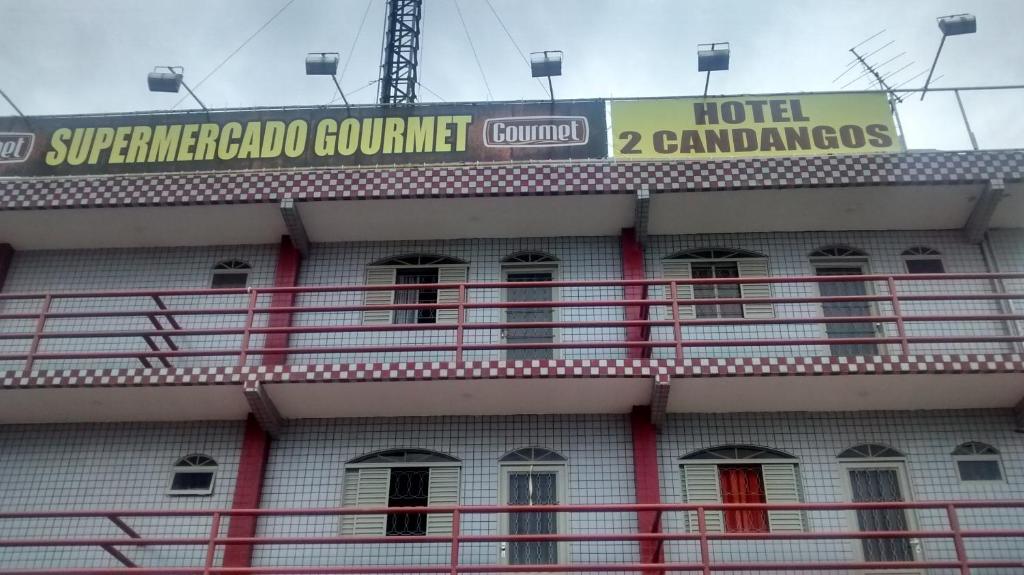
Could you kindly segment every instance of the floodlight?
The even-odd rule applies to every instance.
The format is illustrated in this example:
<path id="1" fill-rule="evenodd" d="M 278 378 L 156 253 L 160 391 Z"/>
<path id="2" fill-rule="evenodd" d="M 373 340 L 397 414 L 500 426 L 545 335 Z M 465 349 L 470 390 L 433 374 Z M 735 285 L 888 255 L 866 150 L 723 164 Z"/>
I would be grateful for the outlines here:
<path id="1" fill-rule="evenodd" d="M 148 87 L 151 92 L 159 92 L 178 93 L 182 85 L 194 100 L 208 113 L 209 110 L 184 81 L 183 76 L 183 68 L 180 66 L 156 66 L 153 71 L 148 74 Z"/>
<path id="2" fill-rule="evenodd" d="M 925 98 L 932 77 L 940 55 L 947 37 L 959 35 L 972 34 L 977 31 L 977 27 L 976 16 L 969 14 L 957 14 L 937 18 L 938 25 L 942 33 L 942 38 L 924 85 L 922 89 L 921 100 Z"/>
<path id="3" fill-rule="evenodd" d="M 345 104 L 346 108 L 350 110 L 350 106 L 344 93 L 336 76 L 340 57 L 339 53 L 335 52 L 322 52 L 318 53 L 309 53 L 305 60 L 306 75 L 317 76 L 329 76 L 333 81 Z"/>

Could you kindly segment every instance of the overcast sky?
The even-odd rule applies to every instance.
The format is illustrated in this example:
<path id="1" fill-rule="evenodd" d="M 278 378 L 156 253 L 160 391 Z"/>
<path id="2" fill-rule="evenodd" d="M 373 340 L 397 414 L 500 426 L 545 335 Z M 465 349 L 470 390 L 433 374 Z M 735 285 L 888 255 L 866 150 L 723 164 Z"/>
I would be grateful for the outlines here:
<path id="1" fill-rule="evenodd" d="M 886 33 L 863 47 L 869 50 L 894 42 L 873 59 L 876 63 L 906 52 L 884 72 L 915 62 L 893 80 L 906 80 L 929 66 L 941 36 L 934 18 L 967 11 L 978 15 L 978 34 L 949 38 L 936 73 L 938 86 L 1024 84 L 1024 0 L 490 0 L 524 53 L 554 48 L 565 51 L 564 77 L 554 79 L 557 98 L 663 96 L 700 94 L 705 78 L 696 72 L 695 44 L 713 41 L 732 42 L 731 70 L 712 75 L 710 94 L 838 90 L 855 74 L 833 83 L 850 61 L 849 47 L 884 29 Z M 171 109 L 178 95 L 148 93 L 144 76 L 157 64 L 183 65 L 187 83 L 196 84 L 282 7 L 288 0 L 0 0 L 0 87 L 29 115 Z M 303 57 L 309 51 L 339 51 L 347 59 L 368 5 L 369 13 L 342 81 L 353 103 L 373 103 L 377 86 L 363 87 L 377 79 L 386 0 L 295 0 L 274 21 L 196 90 L 209 107 L 316 105 L 329 103 L 336 90 L 327 78 L 304 76 Z M 488 100 L 488 92 L 457 14 L 455 0 L 425 0 L 420 82 L 446 101 Z M 494 100 L 538 99 L 546 96 L 484 0 L 458 0 Z M 899 106 L 910 148 L 967 149 L 969 143 L 952 93 L 934 93 L 923 102 L 912 96 Z M 1024 91 L 963 94 L 968 113 L 982 148 L 1024 148 Z M 428 91 L 421 91 L 421 101 L 438 101 Z M 14 112 L 0 100 L 0 116 Z M 865 78 L 846 89 L 869 87 Z"/>

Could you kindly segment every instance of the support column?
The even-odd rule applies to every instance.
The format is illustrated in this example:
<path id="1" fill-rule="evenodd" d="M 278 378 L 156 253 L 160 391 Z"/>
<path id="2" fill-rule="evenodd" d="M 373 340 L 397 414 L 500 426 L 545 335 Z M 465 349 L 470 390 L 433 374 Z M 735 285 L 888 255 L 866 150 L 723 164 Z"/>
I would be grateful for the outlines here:
<path id="1" fill-rule="evenodd" d="M 245 428 L 232 505 L 232 509 L 259 509 L 264 477 L 270 449 L 270 436 L 262 429 L 254 416 L 250 414 L 245 422 Z M 230 545 L 225 547 L 223 567 L 251 567 L 253 545 Z M 236 516 L 230 518 L 228 537 L 252 537 L 256 535 L 257 521 L 256 516 Z"/>
<path id="2" fill-rule="evenodd" d="M 271 439 L 269 432 L 276 433 L 278 429 L 268 429 L 260 423 L 260 419 L 266 422 L 281 420 L 268 397 L 258 385 L 245 387 L 246 398 L 251 404 L 256 403 L 260 417 L 250 413 L 246 421 L 232 505 L 232 509 L 259 509 L 266 468 L 270 453 Z M 293 287 L 297 285 L 301 254 L 288 236 L 282 236 L 274 280 L 274 287 Z M 225 548 L 223 567 L 251 567 L 253 545 L 232 545 Z M 254 537 L 257 529 L 257 518 L 253 516 L 237 516 L 230 519 L 228 530 L 228 537 Z M 270 314 L 268 325 L 274 327 L 286 327 L 292 324 L 292 312 L 275 312 Z M 271 300 L 271 308 L 290 307 L 294 304 L 295 293 L 273 293 Z M 267 334 L 265 347 L 272 348 L 288 347 L 289 333 Z M 287 354 L 263 354 L 263 365 L 284 365 L 287 360 Z"/>
<path id="3" fill-rule="evenodd" d="M 300 252 L 288 236 L 282 236 L 274 281 L 274 287 L 293 287 L 297 285 L 298 277 L 302 256 Z M 292 312 L 277 312 L 269 314 L 268 327 L 287 327 L 291 325 L 292 319 Z M 288 307 L 293 306 L 295 299 L 295 293 L 277 292 L 272 295 L 271 302 L 271 308 Z M 265 347 L 272 348 L 288 347 L 289 334 L 283 333 L 267 334 Z M 284 365 L 287 361 L 287 355 L 280 353 L 274 354 L 265 354 L 263 358 L 263 365 L 273 366 Z"/>
<path id="4" fill-rule="evenodd" d="M 639 242 L 634 228 L 623 228 L 620 237 L 622 278 L 627 280 L 640 279 L 645 279 L 645 267 L 643 246 Z M 648 341 L 650 332 L 649 326 L 630 326 L 625 329 L 626 339 L 630 341 Z M 649 316 L 649 308 L 645 306 L 627 306 L 625 310 L 625 320 L 646 320 Z M 625 298 L 629 300 L 635 300 L 646 299 L 647 291 L 646 286 L 626 286 L 623 291 Z M 647 359 L 651 357 L 651 348 L 627 348 L 626 359 Z"/>
<path id="5" fill-rule="evenodd" d="M 656 429 L 652 422 L 650 408 L 646 406 L 634 406 L 630 416 L 632 438 L 636 504 L 661 504 Z M 664 547 L 661 541 L 641 541 L 639 545 L 640 549 L 640 561 L 644 563 L 664 563 Z M 661 532 L 661 517 L 659 512 L 637 512 L 637 530 L 639 534 Z M 657 572 L 645 572 L 644 575 L 657 575 Z"/>
<path id="6" fill-rule="evenodd" d="M 0 243 L 0 290 L 2 290 L 4 286 L 6 278 L 13 261 L 14 249 L 10 244 L 4 243 Z"/>

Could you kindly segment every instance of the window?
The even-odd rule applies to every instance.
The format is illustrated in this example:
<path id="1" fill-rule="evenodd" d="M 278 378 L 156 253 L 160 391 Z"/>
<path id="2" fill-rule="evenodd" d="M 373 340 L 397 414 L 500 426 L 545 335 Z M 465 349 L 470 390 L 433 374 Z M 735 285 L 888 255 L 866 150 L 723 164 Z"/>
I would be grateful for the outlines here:
<path id="1" fill-rule="evenodd" d="M 794 457 L 779 451 L 752 446 L 721 446 L 692 453 L 682 458 L 683 493 L 687 503 L 796 503 L 801 500 L 796 461 Z M 737 532 L 756 533 L 779 532 L 798 532 L 803 530 L 803 514 L 799 511 L 729 510 L 724 512 L 710 511 L 705 514 L 707 529 L 711 532 Z M 696 512 L 691 512 L 689 517 L 690 531 L 697 531 Z"/>
<path id="2" fill-rule="evenodd" d="M 252 267 L 246 262 L 239 260 L 227 260 L 218 263 L 214 267 L 211 282 L 211 289 L 246 288 L 248 281 L 248 277 Z"/>
<path id="3" fill-rule="evenodd" d="M 425 254 L 414 254 L 381 260 L 368 266 L 366 284 L 371 286 L 412 285 L 461 283 L 467 281 L 468 269 L 466 262 L 451 257 Z M 457 303 L 459 291 L 456 287 L 447 289 L 440 287 L 434 288 L 387 290 L 369 290 L 365 292 L 364 303 L 368 306 L 386 306 L 396 304 L 424 304 Z M 454 323 L 457 319 L 457 307 L 440 309 L 433 308 L 425 309 L 417 308 L 396 310 L 386 309 L 370 309 L 363 312 L 363 323 L 368 324 L 417 324 Z"/>
<path id="4" fill-rule="evenodd" d="M 768 262 L 765 256 L 749 251 L 729 249 L 697 249 L 674 254 L 663 262 L 664 278 L 681 280 L 698 279 L 760 277 L 768 277 Z M 679 299 L 768 298 L 771 294 L 771 285 L 766 283 L 738 283 L 713 284 L 677 284 L 677 295 Z M 749 304 L 727 303 L 723 304 L 704 304 L 693 306 L 680 306 L 680 313 L 683 319 L 706 318 L 774 318 L 774 306 L 769 303 L 753 303 Z"/>
<path id="5" fill-rule="evenodd" d="M 509 505 L 557 505 L 566 503 L 566 458 L 555 452 L 541 447 L 529 447 L 514 451 L 501 458 L 499 462 L 501 482 L 500 489 L 501 503 Z M 501 528 L 504 535 L 535 535 L 564 533 L 567 529 L 565 514 L 547 511 L 539 512 L 522 512 L 503 514 Z M 555 564 L 565 560 L 567 553 L 566 544 L 553 541 L 513 541 L 502 549 L 502 559 L 509 564 L 518 565 Z"/>
<path id="6" fill-rule="evenodd" d="M 838 459 L 857 459 L 880 458 L 903 458 L 904 456 L 901 452 L 885 445 L 877 444 L 862 444 L 845 450 L 838 455 Z"/>
<path id="7" fill-rule="evenodd" d="M 345 467 L 343 502 L 344 507 L 387 507 L 391 508 L 445 506 L 458 505 L 459 497 L 461 464 L 457 459 L 434 451 L 415 449 L 379 451 L 350 461 Z M 389 513 L 381 515 L 343 515 L 341 522 L 342 535 L 393 536 L 415 536 L 451 534 L 452 514 L 425 513 Z"/>
<path id="8" fill-rule="evenodd" d="M 396 284 L 436 284 L 438 280 L 438 268 L 398 268 L 396 272 Z M 438 290 L 427 288 L 396 290 L 394 300 L 396 304 L 436 304 L 438 300 Z M 429 324 L 436 323 L 436 309 L 404 309 L 395 311 L 395 323 L 406 323 Z"/>
<path id="9" fill-rule="evenodd" d="M 200 454 L 193 454 L 181 458 L 174 464 L 168 489 L 168 495 L 210 495 L 213 491 L 215 478 L 218 467 L 217 463 L 210 457 Z"/>
<path id="10" fill-rule="evenodd" d="M 971 441 L 958 446 L 952 453 L 960 480 L 964 482 L 993 481 L 1002 481 L 1003 477 L 1000 459 L 998 450 L 992 446 L 984 443 Z"/>
<path id="11" fill-rule="evenodd" d="M 810 256 L 813 259 L 851 258 L 857 258 L 862 259 L 867 257 L 866 253 L 859 249 L 847 246 L 828 246 L 819 249 L 811 253 Z"/>
<path id="12" fill-rule="evenodd" d="M 939 251 L 927 247 L 919 246 L 905 250 L 902 254 L 908 274 L 922 274 L 945 273 L 944 265 Z"/>

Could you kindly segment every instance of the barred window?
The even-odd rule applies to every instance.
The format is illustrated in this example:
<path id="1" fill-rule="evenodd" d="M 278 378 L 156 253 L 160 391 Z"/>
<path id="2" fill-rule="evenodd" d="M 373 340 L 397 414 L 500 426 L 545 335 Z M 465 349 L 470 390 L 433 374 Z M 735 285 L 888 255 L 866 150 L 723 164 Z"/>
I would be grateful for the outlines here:
<path id="1" fill-rule="evenodd" d="M 384 450 L 352 460 L 346 465 L 342 501 L 343 507 L 412 508 L 425 509 L 421 512 L 396 512 L 377 515 L 343 515 L 341 525 L 342 535 L 379 536 L 418 536 L 451 534 L 453 516 L 449 513 L 431 513 L 426 508 L 438 506 L 453 506 L 459 503 L 461 463 L 456 458 L 437 452 L 420 449 Z"/>

